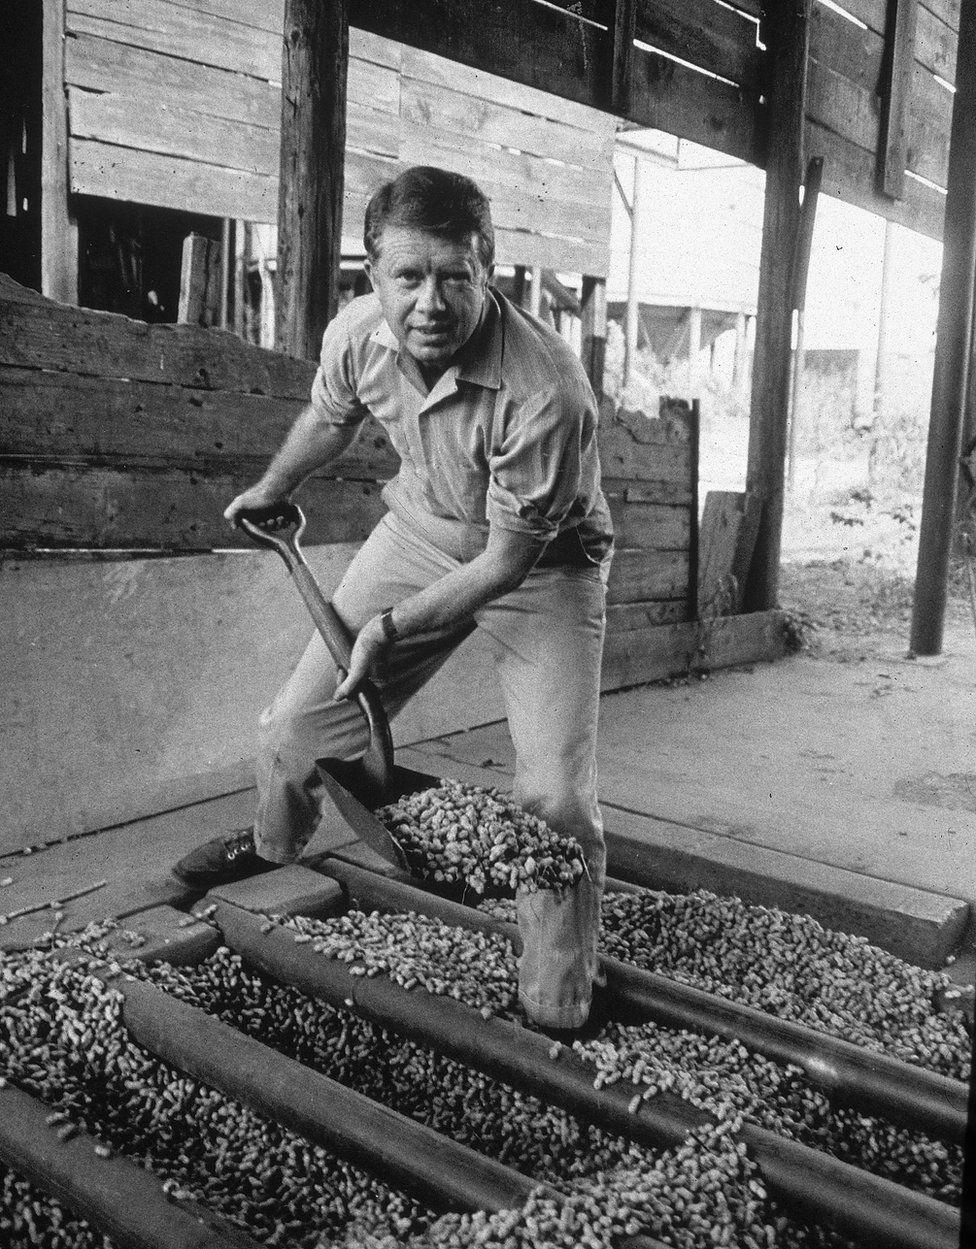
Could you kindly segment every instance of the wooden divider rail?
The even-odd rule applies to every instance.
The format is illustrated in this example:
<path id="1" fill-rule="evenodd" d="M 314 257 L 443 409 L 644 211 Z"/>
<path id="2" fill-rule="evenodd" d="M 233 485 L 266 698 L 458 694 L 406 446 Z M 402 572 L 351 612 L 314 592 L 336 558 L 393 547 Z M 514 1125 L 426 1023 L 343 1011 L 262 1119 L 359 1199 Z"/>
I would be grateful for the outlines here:
<path id="1" fill-rule="evenodd" d="M 877 1114 L 894 1123 L 922 1131 L 949 1144 L 964 1145 L 968 1118 L 968 1088 L 964 1083 L 924 1070 L 894 1058 L 863 1050 L 851 1043 L 775 1017 L 604 955 L 600 962 L 614 1006 L 625 1016 L 736 1039 L 771 1060 L 801 1067 L 810 1081 L 836 1100 L 865 1114 Z M 518 928 L 481 912 L 395 878 L 364 869 L 337 856 L 327 858 L 320 868 L 341 883 L 353 900 L 367 907 L 398 911 L 419 910 L 450 924 L 503 935 L 519 945 Z"/>
<path id="2" fill-rule="evenodd" d="M 591 1067 L 565 1048 L 553 1059 L 547 1037 L 498 1018 L 483 1020 L 479 1013 L 457 1002 L 416 989 L 407 992 L 391 980 L 350 976 L 345 964 L 320 956 L 279 927 L 266 931 L 260 918 L 225 903 L 217 903 L 214 917 L 227 945 L 254 969 L 336 1007 L 346 1007 L 374 1023 L 467 1064 L 522 1091 L 538 1096 L 601 1128 L 652 1148 L 673 1148 L 685 1140 L 690 1130 L 716 1120 L 674 1095 L 662 1093 L 632 1109 L 633 1097 L 619 1085 L 594 1088 Z M 739 1131 L 773 1196 L 802 1218 L 837 1230 L 877 1249 L 957 1249 L 960 1213 L 944 1204 L 749 1123 Z"/>
<path id="3" fill-rule="evenodd" d="M 164 1191 L 162 1181 L 149 1170 L 119 1156 L 101 1157 L 95 1153 L 97 1142 L 85 1132 L 77 1131 L 69 1138 L 61 1139 L 49 1121 L 51 1107 L 9 1083 L 0 1089 L 0 1160 L 89 1221 L 108 1236 L 119 1249 L 260 1249 L 257 1240 L 202 1207 L 173 1202 Z"/>

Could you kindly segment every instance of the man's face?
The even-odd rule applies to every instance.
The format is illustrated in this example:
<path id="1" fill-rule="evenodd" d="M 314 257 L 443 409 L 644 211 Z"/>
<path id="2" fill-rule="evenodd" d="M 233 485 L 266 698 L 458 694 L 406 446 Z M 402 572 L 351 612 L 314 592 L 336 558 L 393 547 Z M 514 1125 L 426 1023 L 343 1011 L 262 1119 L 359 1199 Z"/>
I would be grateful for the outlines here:
<path id="1" fill-rule="evenodd" d="M 429 369 L 444 368 L 477 327 L 483 309 L 487 285 L 492 272 L 479 259 L 476 234 L 462 242 L 448 240 L 419 229 L 389 225 L 381 232 L 378 259 L 366 262 L 366 271 L 378 296 L 385 318 L 401 346 L 420 365 Z"/>

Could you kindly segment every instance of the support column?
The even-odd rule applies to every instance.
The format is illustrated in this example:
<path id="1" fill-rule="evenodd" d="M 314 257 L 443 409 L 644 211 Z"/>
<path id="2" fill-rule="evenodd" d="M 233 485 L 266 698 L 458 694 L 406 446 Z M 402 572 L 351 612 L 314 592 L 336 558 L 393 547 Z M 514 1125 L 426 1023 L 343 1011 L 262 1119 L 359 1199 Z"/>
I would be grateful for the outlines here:
<path id="1" fill-rule="evenodd" d="M 758 535 L 745 597 L 745 611 L 770 610 L 777 603 L 790 385 L 794 245 L 800 222 L 799 192 L 803 177 L 803 144 L 810 0 L 791 0 L 769 6 L 761 33 L 770 52 L 772 69 L 767 98 L 768 117 L 765 201 L 752 384 L 747 489 L 760 497 L 762 508 Z"/>
<path id="2" fill-rule="evenodd" d="M 949 563 L 953 534 L 962 429 L 966 404 L 976 273 L 976 3 L 968 0 L 961 5 L 956 75 L 953 105 L 937 333 L 918 558 L 910 642 L 912 651 L 920 655 L 938 655 L 942 649 Z"/>
<path id="3" fill-rule="evenodd" d="M 349 51 L 348 0 L 332 0 L 324 4 L 311 0 L 285 0 L 284 26 L 276 311 L 276 347 L 292 357 L 317 359 L 323 331 L 337 309 L 340 259 L 346 122 L 346 95 Z"/>
<path id="4" fill-rule="evenodd" d="M 639 329 L 638 320 L 639 299 L 638 284 L 639 269 L 638 258 L 638 247 L 642 231 L 644 182 L 642 161 L 638 155 L 634 157 L 634 182 L 630 218 L 631 224 L 625 329 L 624 384 L 632 382 L 636 361 Z"/>
<path id="5" fill-rule="evenodd" d="M 582 341 L 581 359 L 598 400 L 602 397 L 603 389 L 607 326 L 606 285 L 605 279 L 584 275 L 582 283 L 581 301 L 582 305 Z"/>
<path id="6" fill-rule="evenodd" d="M 41 81 L 41 171 L 40 224 L 41 294 L 64 303 L 78 304 L 78 225 L 69 212 L 67 104 L 65 94 L 64 48 L 65 36 L 64 0 L 43 0 L 42 66 Z"/>

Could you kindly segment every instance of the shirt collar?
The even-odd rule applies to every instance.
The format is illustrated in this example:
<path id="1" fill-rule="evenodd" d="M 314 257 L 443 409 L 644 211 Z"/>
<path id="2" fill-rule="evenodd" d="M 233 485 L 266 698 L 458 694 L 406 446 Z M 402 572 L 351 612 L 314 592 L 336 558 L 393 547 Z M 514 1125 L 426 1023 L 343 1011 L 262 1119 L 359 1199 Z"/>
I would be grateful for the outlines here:
<path id="1" fill-rule="evenodd" d="M 503 320 L 500 308 L 500 296 L 493 288 L 489 288 L 482 318 L 473 334 L 460 350 L 449 369 L 460 380 L 496 390 L 501 387 L 501 367 L 503 344 Z M 371 336 L 372 342 L 399 354 L 399 344 L 385 317 Z"/>

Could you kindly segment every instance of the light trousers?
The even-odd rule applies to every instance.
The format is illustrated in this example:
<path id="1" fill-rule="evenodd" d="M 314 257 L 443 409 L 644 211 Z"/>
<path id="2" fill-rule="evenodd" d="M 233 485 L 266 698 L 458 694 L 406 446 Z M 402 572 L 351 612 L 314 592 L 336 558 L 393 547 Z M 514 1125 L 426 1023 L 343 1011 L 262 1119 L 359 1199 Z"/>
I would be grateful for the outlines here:
<path id="1" fill-rule="evenodd" d="M 546 1026 L 569 1029 L 585 1022 L 591 1001 L 606 858 L 601 815 L 597 799 L 595 755 L 605 611 L 605 566 L 533 569 L 521 586 L 484 606 L 465 624 L 396 641 L 375 678 L 390 718 L 394 717 L 476 627 L 489 639 L 515 751 L 514 800 L 560 833 L 574 836 L 582 844 L 588 871 L 574 890 L 519 892 L 516 901 L 522 948 L 519 966 L 519 1000 L 531 1020 Z M 275 862 L 292 862 L 309 841 L 320 818 L 321 789 L 315 762 L 324 757 L 354 758 L 364 751 L 368 733 L 355 701 L 333 702 L 337 668 L 317 632 L 291 675 L 261 718 L 261 742 L 256 764 L 258 796 L 254 838 L 260 855 Z M 420 531 L 388 512 L 354 557 L 332 600 L 352 636 L 373 616 L 429 585 L 460 565 L 458 560 Z"/>

